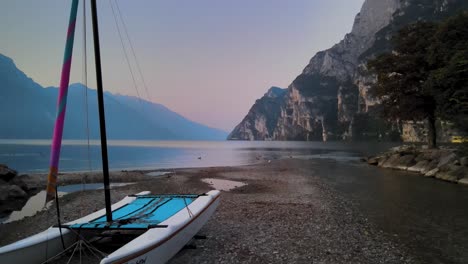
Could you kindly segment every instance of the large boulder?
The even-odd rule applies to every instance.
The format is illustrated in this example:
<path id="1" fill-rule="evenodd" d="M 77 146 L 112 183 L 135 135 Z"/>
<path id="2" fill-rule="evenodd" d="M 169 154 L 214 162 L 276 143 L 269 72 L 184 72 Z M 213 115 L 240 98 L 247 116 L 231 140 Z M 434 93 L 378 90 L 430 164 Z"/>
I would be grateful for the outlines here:
<path id="1" fill-rule="evenodd" d="M 415 156 L 411 154 L 409 154 L 403 156 L 398 159 L 398 163 L 395 168 L 403 170 L 407 170 L 407 169 L 415 164 L 415 159 L 414 161 Z"/>
<path id="2" fill-rule="evenodd" d="M 0 179 L 6 182 L 8 182 L 14 178 L 17 174 L 18 173 L 14 170 L 7 167 L 6 165 L 0 164 Z"/>
<path id="3" fill-rule="evenodd" d="M 435 177 L 438 172 L 439 172 L 439 168 L 435 168 L 431 170 L 424 174 L 425 177 Z"/>
<path id="4" fill-rule="evenodd" d="M 16 177 L 9 182 L 12 185 L 16 185 L 26 192 L 30 191 L 30 187 L 23 181 L 23 177 L 19 176 L 17 177 Z"/>
<path id="5" fill-rule="evenodd" d="M 464 166 L 452 165 L 448 165 L 445 170 L 437 172 L 435 176 L 437 178 L 444 180 L 453 182 L 457 182 L 461 179 L 468 177 L 468 173 L 465 167 Z"/>
<path id="6" fill-rule="evenodd" d="M 449 164 L 453 163 L 457 158 L 456 154 L 452 153 L 450 153 L 450 154 L 442 156 L 440 159 L 438 164 L 437 167 L 442 167 Z"/>
<path id="7" fill-rule="evenodd" d="M 0 201 L 11 200 L 20 199 L 24 199 L 28 197 L 28 194 L 18 186 L 16 185 L 4 185 L 0 186 Z"/>
<path id="8" fill-rule="evenodd" d="M 391 158 L 389 158 L 383 162 L 381 166 L 384 168 L 395 168 L 398 164 L 398 162 L 400 158 L 400 154 L 394 154 L 389 157 Z"/>
<path id="9" fill-rule="evenodd" d="M 416 164 L 408 168 L 407 170 L 413 172 L 417 172 L 421 173 L 426 170 L 428 170 L 428 168 L 430 165 L 430 161 L 426 160 L 423 159 L 423 160 L 418 161 Z"/>

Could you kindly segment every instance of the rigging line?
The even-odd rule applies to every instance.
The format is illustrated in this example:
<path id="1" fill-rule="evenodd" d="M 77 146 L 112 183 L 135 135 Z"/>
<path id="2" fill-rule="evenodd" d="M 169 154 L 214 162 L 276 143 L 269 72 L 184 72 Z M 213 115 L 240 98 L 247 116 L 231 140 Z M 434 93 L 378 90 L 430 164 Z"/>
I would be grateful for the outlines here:
<path id="1" fill-rule="evenodd" d="M 88 84 L 87 61 L 87 41 L 86 8 L 86 1 L 82 1 L 83 3 L 83 69 L 84 75 L 83 79 L 85 87 L 85 102 L 86 106 L 85 108 L 86 126 L 87 144 L 88 158 L 88 162 L 89 170 L 92 171 L 92 163 L 90 155 L 90 138 L 89 117 L 89 113 L 88 90 Z"/>
<path id="2" fill-rule="evenodd" d="M 120 10 L 120 8 L 117 0 L 114 0 L 115 3 L 117 11 L 120 17 L 121 22 L 123 26 L 124 31 L 130 46 L 135 62 L 136 65 L 144 87 L 146 92 L 147 98 L 150 102 L 152 99 L 148 91 L 148 88 L 146 82 L 142 73 L 141 68 L 134 49 L 130 36 L 129 36 L 127 27 L 123 18 L 123 16 Z"/>
<path id="3" fill-rule="evenodd" d="M 143 105 L 141 101 L 141 97 L 139 93 L 138 88 L 136 81 L 130 62 L 124 43 L 118 22 L 118 21 L 113 5 L 111 0 L 109 0 L 114 19 L 117 29 L 120 40 L 125 57 L 134 85 L 134 87 L 137 93 L 139 102 L 143 110 Z"/>
<path id="4" fill-rule="evenodd" d="M 58 191 L 57 189 L 59 188 L 55 188 L 55 200 L 56 204 L 57 218 L 59 229 L 60 237 L 62 246 L 65 251 L 66 248 L 62 232 L 61 222 L 60 211 L 59 204 Z"/>
<path id="5" fill-rule="evenodd" d="M 92 171 L 92 167 L 90 151 L 90 141 L 89 118 L 89 114 L 88 91 L 88 85 L 87 78 L 88 80 L 87 67 L 87 27 L 86 22 L 87 24 L 86 17 L 86 1 L 82 1 L 82 5 L 83 25 L 82 23 L 83 29 L 83 55 L 82 59 L 83 69 L 83 74 L 82 79 L 84 86 L 84 97 L 85 119 L 85 132 L 87 139 L 87 148 L 86 152 L 88 164 L 88 171 Z M 83 216 L 84 212 L 83 192 L 85 191 L 86 187 L 86 179 L 84 173 L 81 176 L 81 186 L 80 205 L 80 215 Z"/>
<path id="6" fill-rule="evenodd" d="M 67 263 L 65 264 L 69 264 L 71 261 L 75 253 L 77 248 L 79 247 L 79 243 L 77 244 L 76 244 L 72 253 L 71 254 L 70 258 L 69 258 Z"/>

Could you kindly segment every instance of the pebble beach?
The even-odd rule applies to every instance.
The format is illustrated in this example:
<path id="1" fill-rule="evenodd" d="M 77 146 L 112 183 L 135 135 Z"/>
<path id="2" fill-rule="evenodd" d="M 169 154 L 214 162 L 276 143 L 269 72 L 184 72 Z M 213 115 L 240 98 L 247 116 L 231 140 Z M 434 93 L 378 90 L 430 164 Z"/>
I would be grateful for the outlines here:
<path id="1" fill-rule="evenodd" d="M 355 207 L 352 203 L 322 182 L 309 161 L 297 159 L 281 159 L 249 166 L 227 167 L 218 167 L 170 170 L 171 173 L 155 177 L 148 175 L 149 171 L 120 171 L 111 173 L 111 182 L 131 182 L 135 184 L 112 188 L 112 202 L 116 202 L 126 195 L 148 190 L 154 193 L 204 193 L 214 188 L 210 183 L 227 180 L 234 184 L 222 191 L 221 203 L 214 215 L 198 234 L 207 238 L 193 240 L 188 248 L 182 249 L 169 263 L 410 263 L 414 262 L 409 254 L 390 236 L 374 227 Z M 55 207 L 51 205 L 49 209 L 22 220 L 0 225 L 0 245 L 4 245 L 39 232 L 56 223 Z M 102 189 L 65 195 L 60 202 L 63 223 L 103 208 L 104 202 Z M 62 184 L 76 184 L 85 179 L 87 183 L 100 181 L 100 173 L 69 173 L 60 178 Z M 56 263 L 67 263 L 65 258 Z"/>

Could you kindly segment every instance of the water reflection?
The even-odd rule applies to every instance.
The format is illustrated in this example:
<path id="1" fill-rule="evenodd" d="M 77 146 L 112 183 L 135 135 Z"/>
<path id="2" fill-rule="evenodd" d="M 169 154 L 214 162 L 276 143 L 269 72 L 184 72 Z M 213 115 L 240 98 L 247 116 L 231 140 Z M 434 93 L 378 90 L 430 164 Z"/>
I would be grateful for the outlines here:
<path id="1" fill-rule="evenodd" d="M 26 217 L 33 216 L 39 212 L 48 208 L 51 206 L 53 201 L 51 201 L 45 205 L 44 202 L 46 198 L 46 190 L 40 192 L 33 196 L 31 196 L 21 210 L 17 211 L 13 211 L 10 215 L 2 219 L 0 219 L 0 223 L 8 223 L 20 220 Z M 90 184 L 77 184 L 62 186 L 58 186 L 58 196 L 59 198 L 67 194 L 79 191 L 103 189 L 104 187 L 102 183 L 92 183 Z M 117 187 L 130 185 L 135 183 L 111 183 L 110 186 L 113 187 Z"/>
<path id="2" fill-rule="evenodd" d="M 354 163 L 336 162 L 323 160 L 314 163 L 317 173 L 326 183 L 334 188 L 346 198 L 354 201 L 358 208 L 376 227 L 389 234 L 416 256 L 417 261 L 423 263 L 465 263 L 468 259 L 468 211 L 466 207 L 468 200 L 468 187 L 424 177 L 416 174 L 367 166 L 363 163 Z"/>

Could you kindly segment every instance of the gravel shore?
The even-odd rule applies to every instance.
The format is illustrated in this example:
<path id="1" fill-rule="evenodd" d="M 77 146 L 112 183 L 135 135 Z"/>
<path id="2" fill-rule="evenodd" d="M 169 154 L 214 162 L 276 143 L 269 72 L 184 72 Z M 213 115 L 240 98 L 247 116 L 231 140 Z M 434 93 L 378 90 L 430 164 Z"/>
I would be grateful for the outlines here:
<path id="1" fill-rule="evenodd" d="M 205 178 L 226 179 L 248 184 L 229 191 L 223 191 L 221 203 L 213 217 L 202 229 L 199 234 L 208 237 L 191 242 L 197 249 L 183 249 L 169 263 L 410 263 L 414 262 L 410 255 L 394 241 L 392 237 L 374 228 L 352 203 L 321 181 L 310 162 L 306 160 L 286 159 L 248 166 L 184 169 L 172 170 L 173 174 L 157 177 L 146 176 L 147 171 L 112 172 L 112 182 L 137 182 L 132 185 L 114 188 L 111 193 L 113 202 L 120 200 L 127 194 L 148 190 L 154 193 L 203 193 L 213 188 L 201 180 Z M 20 221 L 0 225 L 0 245 L 4 245 L 38 232 L 56 223 L 55 206 L 50 209 Z M 102 191 L 88 191 L 66 195 L 61 200 L 62 220 L 66 222 L 104 207 Z M 80 182 L 82 174 L 68 174 L 59 179 L 67 184 Z M 100 180 L 100 174 L 88 174 L 86 178 L 88 183 Z"/>

